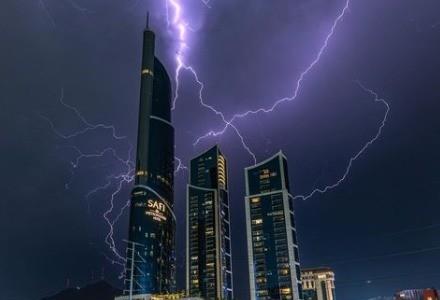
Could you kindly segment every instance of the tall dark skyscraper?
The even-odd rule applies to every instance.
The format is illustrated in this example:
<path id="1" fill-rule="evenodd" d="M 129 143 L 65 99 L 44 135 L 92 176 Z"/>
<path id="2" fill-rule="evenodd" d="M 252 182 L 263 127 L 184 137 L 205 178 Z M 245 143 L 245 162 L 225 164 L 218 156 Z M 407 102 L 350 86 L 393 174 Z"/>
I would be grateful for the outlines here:
<path id="1" fill-rule="evenodd" d="M 293 205 L 293 198 L 290 192 L 286 157 L 280 152 L 272 157 L 256 165 L 245 169 L 246 191 L 245 202 L 248 254 L 250 292 L 251 300 L 258 299 L 290 299 L 297 300 L 302 299 L 302 288 L 298 246 Z"/>
<path id="2" fill-rule="evenodd" d="M 190 167 L 190 183 L 187 188 L 187 257 L 186 286 L 190 297 L 201 297 L 205 299 L 232 299 L 233 295 L 231 259 L 231 246 L 227 166 L 226 160 L 217 145 L 192 160 Z"/>
<path id="3" fill-rule="evenodd" d="M 127 251 L 127 263 L 125 295 L 134 294 L 136 299 L 143 299 L 141 295 L 173 292 L 175 286 L 175 255 L 174 251 L 175 241 L 175 216 L 173 212 L 174 140 L 174 129 L 171 123 L 171 86 L 169 77 L 164 67 L 154 54 L 155 44 L 155 34 L 147 28 L 143 34 L 143 45 L 140 100 L 135 178 L 135 187 L 132 189 L 129 226 L 129 241 Z"/>

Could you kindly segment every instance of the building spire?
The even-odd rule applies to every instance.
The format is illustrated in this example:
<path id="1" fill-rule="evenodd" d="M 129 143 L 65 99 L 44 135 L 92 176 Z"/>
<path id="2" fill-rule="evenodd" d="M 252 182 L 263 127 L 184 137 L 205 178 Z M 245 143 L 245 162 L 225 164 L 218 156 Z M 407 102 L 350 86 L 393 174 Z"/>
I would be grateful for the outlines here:
<path id="1" fill-rule="evenodd" d="M 147 11 L 146 20 L 146 29 L 149 29 L 149 11 Z"/>

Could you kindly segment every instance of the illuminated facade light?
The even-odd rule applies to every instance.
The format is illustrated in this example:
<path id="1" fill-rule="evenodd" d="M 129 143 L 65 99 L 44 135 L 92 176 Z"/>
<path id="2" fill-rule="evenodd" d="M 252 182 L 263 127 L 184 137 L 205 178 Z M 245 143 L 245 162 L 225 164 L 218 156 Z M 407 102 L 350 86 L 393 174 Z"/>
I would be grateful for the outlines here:
<path id="1" fill-rule="evenodd" d="M 297 241 L 294 217 L 293 198 L 290 192 L 287 169 L 287 160 L 281 152 L 257 165 L 245 168 L 246 190 L 245 204 L 247 236 L 250 291 L 250 300 L 258 300 L 283 299 L 302 300 L 302 285 Z"/>
<path id="2" fill-rule="evenodd" d="M 153 70 L 152 72 L 150 69 L 143 69 L 141 72 L 142 75 L 149 75 L 154 76 Z"/>
<path id="3" fill-rule="evenodd" d="M 302 280 L 303 284 L 303 290 L 304 300 L 335 300 L 335 276 L 333 271 L 329 268 L 311 268 L 309 269 L 303 269 L 301 273 Z"/>
<path id="4" fill-rule="evenodd" d="M 260 202 L 260 198 L 252 198 L 251 201 L 251 203 L 259 203 Z"/>
<path id="5" fill-rule="evenodd" d="M 230 226 L 227 172 L 226 160 L 216 145 L 215 146 L 192 160 L 190 168 L 190 183 L 187 188 L 187 267 L 186 271 L 187 279 L 186 284 L 189 297 L 201 297 L 205 299 L 220 299 L 229 300 L 233 299 L 231 256 L 231 249 Z M 199 257 L 195 261 L 193 257 Z"/>

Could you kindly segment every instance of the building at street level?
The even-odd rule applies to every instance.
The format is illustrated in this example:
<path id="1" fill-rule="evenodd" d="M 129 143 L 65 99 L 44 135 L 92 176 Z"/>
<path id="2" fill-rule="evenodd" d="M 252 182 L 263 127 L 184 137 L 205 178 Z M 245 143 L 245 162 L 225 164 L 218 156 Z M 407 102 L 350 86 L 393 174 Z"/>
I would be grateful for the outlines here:
<path id="1" fill-rule="evenodd" d="M 129 237 L 126 255 L 127 260 L 124 295 L 119 299 L 150 299 L 152 294 L 165 294 L 173 292 L 175 288 L 175 256 L 174 249 L 175 217 L 173 211 L 174 142 L 174 131 L 171 121 L 171 87 L 169 77 L 164 67 L 154 54 L 155 44 L 155 34 L 147 28 L 143 34 L 142 66 L 139 74 L 141 79 L 136 161 L 135 166 L 135 185 L 132 191 L 129 222 Z"/>
<path id="2" fill-rule="evenodd" d="M 440 294 L 436 289 L 430 288 L 426 288 L 428 289 L 420 289 L 404 290 L 399 292 L 395 294 L 394 299 L 397 300 L 440 300 Z"/>
<path id="3" fill-rule="evenodd" d="M 311 268 L 309 269 L 302 269 L 301 275 L 302 279 L 303 289 L 303 296 L 304 300 L 335 300 L 335 282 L 334 284 L 335 277 L 334 272 L 329 268 Z"/>
<path id="4" fill-rule="evenodd" d="M 233 292 L 231 258 L 231 243 L 227 164 L 225 157 L 220 151 L 217 145 L 190 161 L 190 183 L 187 187 L 187 236 L 186 281 L 188 295 L 192 297 L 201 297 L 205 299 L 233 299 Z"/>
<path id="5" fill-rule="evenodd" d="M 246 191 L 245 203 L 247 235 L 250 294 L 251 300 L 258 299 L 292 299 L 297 300 L 302 299 L 302 288 L 299 255 L 292 196 L 290 190 L 288 177 L 287 158 L 280 152 L 272 157 L 256 165 L 245 169 Z"/>

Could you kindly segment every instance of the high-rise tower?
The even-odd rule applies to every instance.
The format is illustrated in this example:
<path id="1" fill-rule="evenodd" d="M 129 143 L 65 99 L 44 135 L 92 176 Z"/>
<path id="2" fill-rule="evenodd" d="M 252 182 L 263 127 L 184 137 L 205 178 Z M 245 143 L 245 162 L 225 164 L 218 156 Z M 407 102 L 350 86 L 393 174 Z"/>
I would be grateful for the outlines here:
<path id="1" fill-rule="evenodd" d="M 171 86 L 169 77 L 164 67 L 154 54 L 155 44 L 155 34 L 147 28 L 143 34 L 143 44 L 140 97 L 135 178 L 135 185 L 131 194 L 131 201 L 129 227 L 129 238 L 127 250 L 127 262 L 125 295 L 137 295 L 132 299 L 146 299 L 147 295 L 161 293 L 169 293 L 175 289 L 175 255 L 174 251 L 175 241 L 175 216 L 173 212 L 174 140 L 174 129 L 171 123 Z"/>
<path id="2" fill-rule="evenodd" d="M 217 145 L 190 161 L 190 183 L 187 188 L 187 259 L 186 284 L 189 297 L 201 297 L 205 299 L 224 299 L 231 300 L 233 296 L 231 258 L 231 245 L 228 188 L 227 166 L 225 157 L 220 151 Z"/>
<path id="3" fill-rule="evenodd" d="M 245 169 L 246 189 L 245 205 L 246 215 L 250 293 L 250 300 L 288 299 L 295 300 L 302 299 L 302 289 L 298 247 L 293 206 L 293 198 L 290 191 L 287 169 L 287 158 L 280 152 L 272 157 L 256 165 Z"/>

